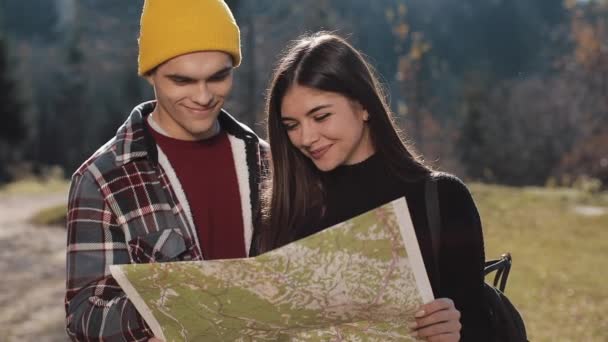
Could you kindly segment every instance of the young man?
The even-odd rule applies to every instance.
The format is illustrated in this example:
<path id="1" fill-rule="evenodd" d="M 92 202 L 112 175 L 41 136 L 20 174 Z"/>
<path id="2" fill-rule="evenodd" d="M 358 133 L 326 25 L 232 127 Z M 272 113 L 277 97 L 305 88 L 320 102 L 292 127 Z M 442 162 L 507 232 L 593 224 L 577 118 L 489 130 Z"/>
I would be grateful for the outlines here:
<path id="1" fill-rule="evenodd" d="M 229 9 L 222 0 L 146 0 L 142 11 L 139 42 L 139 74 L 147 79 L 154 89 L 156 100 L 136 106 L 113 139 L 103 146 L 73 174 L 68 206 L 67 287 L 65 302 L 67 331 L 72 340 L 146 341 L 153 336 L 146 324 L 109 272 L 109 265 L 119 264 L 248 257 L 254 230 L 254 219 L 259 209 L 259 184 L 267 162 L 268 147 L 248 128 L 235 120 L 222 107 L 232 88 L 233 70 L 241 60 L 239 30 Z"/>

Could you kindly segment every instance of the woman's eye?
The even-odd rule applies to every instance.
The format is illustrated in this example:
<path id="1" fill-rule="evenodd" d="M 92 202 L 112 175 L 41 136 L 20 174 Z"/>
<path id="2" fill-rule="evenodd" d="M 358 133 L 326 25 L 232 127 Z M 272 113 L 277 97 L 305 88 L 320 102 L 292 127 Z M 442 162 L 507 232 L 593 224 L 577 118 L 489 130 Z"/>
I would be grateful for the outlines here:
<path id="1" fill-rule="evenodd" d="M 318 122 L 322 121 L 329 117 L 332 114 L 330 113 L 324 113 L 326 114 L 319 115 L 314 117 L 314 120 Z"/>
<path id="2" fill-rule="evenodd" d="M 296 128 L 297 126 L 297 124 L 283 124 L 283 128 L 284 126 L 285 130 L 290 131 Z"/>

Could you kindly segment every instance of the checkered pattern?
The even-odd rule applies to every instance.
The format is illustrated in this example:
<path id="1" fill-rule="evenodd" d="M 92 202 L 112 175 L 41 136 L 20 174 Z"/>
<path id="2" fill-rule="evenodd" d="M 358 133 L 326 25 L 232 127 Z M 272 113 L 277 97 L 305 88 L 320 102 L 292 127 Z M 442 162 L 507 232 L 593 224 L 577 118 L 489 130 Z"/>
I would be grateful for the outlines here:
<path id="1" fill-rule="evenodd" d="M 77 170 L 72 179 L 68 203 L 67 279 L 65 303 L 67 332 L 71 339 L 77 341 L 146 341 L 152 333 L 140 315 L 110 274 L 109 266 L 115 264 L 162 262 L 182 260 L 202 260 L 202 255 L 194 227 L 190 224 L 187 212 L 176 194 L 175 188 L 165 170 L 158 162 L 156 146 L 144 125 L 144 116 L 153 110 L 155 103 L 149 102 L 136 107 L 113 139 L 101 148 Z M 244 141 L 246 161 L 249 204 L 256 217 L 259 209 L 260 180 L 268 170 L 268 146 L 247 128 L 239 123 L 223 111 L 219 122 L 229 135 Z"/>

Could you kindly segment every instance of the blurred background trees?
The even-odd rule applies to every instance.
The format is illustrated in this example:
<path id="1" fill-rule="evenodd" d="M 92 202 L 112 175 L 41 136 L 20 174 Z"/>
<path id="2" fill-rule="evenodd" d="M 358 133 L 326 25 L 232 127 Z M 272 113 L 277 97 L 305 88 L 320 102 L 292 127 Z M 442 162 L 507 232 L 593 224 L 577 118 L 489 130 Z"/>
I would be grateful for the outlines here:
<path id="1" fill-rule="evenodd" d="M 383 80 L 404 135 L 432 164 L 471 179 L 517 185 L 552 183 L 570 185 L 582 178 L 596 179 L 608 185 L 608 2 L 604 0 L 531 1 L 527 0 L 358 0 L 244 1 L 227 1 L 241 26 L 244 61 L 236 73 L 235 88 L 227 109 L 264 136 L 264 95 L 275 61 L 283 48 L 302 33 L 324 29 L 343 34 L 366 54 Z M 2 0 L 0 4 L 0 95 L 2 102 L 0 129 L 0 182 L 28 173 L 42 173 L 51 165 L 59 165 L 67 176 L 98 147 L 110 138 L 135 104 L 152 98 L 151 88 L 136 75 L 138 23 L 142 0 Z"/>
<path id="2" fill-rule="evenodd" d="M 20 160 L 19 149 L 14 147 L 26 139 L 28 131 L 26 120 L 26 110 L 16 77 L 12 71 L 12 63 L 8 51 L 9 41 L 2 35 L 0 35 L 0 104 L 0 118 L 2 118 L 2 123 L 0 126 L 0 165 L 6 166 L 0 169 L 0 179 L 5 179 L 9 176 L 7 166 Z"/>

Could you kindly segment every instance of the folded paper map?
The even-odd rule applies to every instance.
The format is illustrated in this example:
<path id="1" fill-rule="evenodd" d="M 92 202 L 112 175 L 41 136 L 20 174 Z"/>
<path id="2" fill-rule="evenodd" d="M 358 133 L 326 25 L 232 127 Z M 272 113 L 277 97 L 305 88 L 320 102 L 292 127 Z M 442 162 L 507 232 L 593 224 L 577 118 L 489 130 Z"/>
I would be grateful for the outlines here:
<path id="1" fill-rule="evenodd" d="M 112 274 L 158 338 L 168 342 L 177 341 L 416 341 L 409 333 L 408 325 L 421 304 L 431 301 L 433 297 L 405 199 L 402 198 L 300 240 L 253 258 L 223 260 L 119 265 L 110 266 Z"/>

